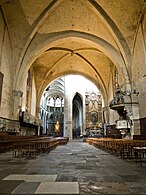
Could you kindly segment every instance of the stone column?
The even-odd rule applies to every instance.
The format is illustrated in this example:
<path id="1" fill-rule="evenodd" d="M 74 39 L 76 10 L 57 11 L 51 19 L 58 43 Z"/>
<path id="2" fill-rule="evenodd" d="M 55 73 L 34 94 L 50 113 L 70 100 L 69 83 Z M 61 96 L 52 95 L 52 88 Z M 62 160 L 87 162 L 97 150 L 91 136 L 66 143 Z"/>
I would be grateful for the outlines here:
<path id="1" fill-rule="evenodd" d="M 43 133 L 47 134 L 46 133 L 46 111 L 44 112 L 44 116 L 43 120 L 44 126 Z"/>
<path id="2" fill-rule="evenodd" d="M 131 128 L 132 126 L 131 131 L 131 138 L 133 138 L 133 135 L 140 135 L 140 120 L 138 119 L 133 119 L 132 122 Z"/>
<path id="3" fill-rule="evenodd" d="M 72 103 L 73 102 L 69 101 L 69 98 L 65 98 L 64 105 L 64 136 L 66 137 L 70 137 L 68 138 L 72 139 Z"/>
<path id="4" fill-rule="evenodd" d="M 19 120 L 19 112 L 21 111 L 22 105 L 22 98 L 23 92 L 19 90 L 17 91 L 18 90 L 14 90 L 12 91 L 13 97 L 13 106 L 14 104 L 13 111 L 13 115 L 14 119 Z"/>
<path id="5" fill-rule="evenodd" d="M 40 107 L 37 107 L 36 110 L 36 125 L 38 125 L 38 135 L 40 135 L 40 128 L 42 124 L 41 125 L 40 113 L 40 109 L 41 111 Z"/>
<path id="6" fill-rule="evenodd" d="M 130 118 L 131 122 L 131 128 L 130 132 L 131 130 L 130 134 L 131 132 L 131 138 L 133 138 L 133 135 L 140 135 L 140 127 L 139 112 L 138 96 L 138 94 L 135 92 L 136 93 L 131 93 L 129 97 L 131 99 L 131 103 L 130 104 L 126 104 L 125 102 L 125 107 L 127 111 L 127 116 Z"/>
<path id="7" fill-rule="evenodd" d="M 104 136 L 106 136 L 106 132 L 107 120 L 107 109 L 108 111 L 107 107 L 103 107 L 103 124 L 104 132 Z"/>
<path id="8" fill-rule="evenodd" d="M 63 107 L 62 106 L 63 98 L 61 98 L 61 111 L 63 114 Z"/>
<path id="9" fill-rule="evenodd" d="M 64 136 L 66 136 L 70 138 L 71 140 L 72 138 L 72 101 L 73 93 L 74 93 L 72 89 L 71 88 L 70 83 L 70 79 L 69 81 L 67 76 L 65 79 L 64 77 L 64 98 L 65 96 L 64 101 Z"/>
<path id="10" fill-rule="evenodd" d="M 83 99 L 83 119 L 82 123 L 83 123 L 82 127 L 83 127 L 81 134 L 85 135 L 86 133 L 85 129 L 86 127 L 86 109 L 85 100 L 85 96 Z"/>
<path id="11" fill-rule="evenodd" d="M 54 103 L 54 114 L 56 111 L 56 106 L 55 108 L 56 104 L 56 99 L 57 98 L 53 97 Z"/>
<path id="12" fill-rule="evenodd" d="M 36 109 L 36 116 L 39 120 L 40 118 L 40 113 L 41 109 L 42 108 L 38 107 Z"/>
<path id="13" fill-rule="evenodd" d="M 85 97 L 85 116 L 86 124 L 86 128 L 90 127 L 89 126 L 89 102 L 90 102 L 89 98 L 89 94 L 90 93 L 86 92 Z"/>
<path id="14" fill-rule="evenodd" d="M 50 97 L 48 100 L 48 111 L 50 114 Z"/>

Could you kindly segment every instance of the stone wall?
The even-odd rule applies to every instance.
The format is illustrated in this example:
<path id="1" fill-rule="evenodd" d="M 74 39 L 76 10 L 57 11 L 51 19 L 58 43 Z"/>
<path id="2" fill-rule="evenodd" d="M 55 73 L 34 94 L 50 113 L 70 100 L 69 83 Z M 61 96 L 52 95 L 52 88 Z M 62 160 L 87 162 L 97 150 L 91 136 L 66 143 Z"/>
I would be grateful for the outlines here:
<path id="1" fill-rule="evenodd" d="M 0 72 L 5 75 L 4 76 L 3 78 L 2 97 L 0 107 L 0 115 L 1 117 L 10 118 L 12 119 L 13 109 L 13 99 L 12 92 L 14 80 L 14 69 L 13 62 L 12 49 L 10 41 L 10 36 L 6 25 L 3 19 L 2 13 L 0 11 Z"/>
<path id="2" fill-rule="evenodd" d="M 138 31 L 136 40 L 135 45 L 133 58 L 132 71 L 133 78 L 132 81 L 137 92 L 139 92 L 138 98 L 140 111 L 140 118 L 142 118 L 146 117 L 146 83 L 146 67 L 145 50 L 145 44 L 144 29 L 143 30 L 145 21 L 144 19 L 143 23 L 141 23 Z"/>

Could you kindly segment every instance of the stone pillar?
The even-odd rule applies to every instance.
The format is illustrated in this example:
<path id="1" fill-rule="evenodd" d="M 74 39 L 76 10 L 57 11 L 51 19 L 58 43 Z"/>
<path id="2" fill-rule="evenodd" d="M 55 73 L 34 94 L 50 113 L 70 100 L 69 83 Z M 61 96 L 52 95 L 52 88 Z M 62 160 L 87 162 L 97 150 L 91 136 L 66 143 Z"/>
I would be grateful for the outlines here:
<path id="1" fill-rule="evenodd" d="M 65 76 L 64 81 L 64 90 L 65 88 L 64 93 L 64 136 L 69 137 L 69 139 L 72 139 L 72 98 L 74 95 L 74 93 L 72 89 L 71 91 L 70 81 L 67 76 L 66 78 Z"/>
<path id="2" fill-rule="evenodd" d="M 63 98 L 61 98 L 61 111 L 63 114 L 63 107 L 62 106 Z"/>
<path id="3" fill-rule="evenodd" d="M 131 128 L 132 126 L 131 131 L 131 138 L 133 138 L 133 135 L 140 135 L 140 120 L 138 119 L 133 119 L 132 122 Z"/>
<path id="4" fill-rule="evenodd" d="M 48 112 L 50 112 L 50 97 L 48 100 Z"/>
<path id="5" fill-rule="evenodd" d="M 53 97 L 54 103 L 54 114 L 56 111 L 56 99 L 57 98 Z"/>
<path id="6" fill-rule="evenodd" d="M 41 125 L 42 122 L 40 118 L 40 109 L 41 111 L 40 107 L 37 107 L 36 110 L 36 125 L 38 125 L 38 135 L 40 135 L 40 128 L 42 124 Z"/>
<path id="7" fill-rule="evenodd" d="M 22 105 L 22 98 L 23 92 L 19 90 L 17 91 L 18 90 L 14 90 L 12 91 L 13 97 L 13 105 L 14 103 L 13 111 L 13 115 L 14 119 L 19 120 L 19 112 L 21 111 Z"/>
<path id="8" fill-rule="evenodd" d="M 89 102 L 90 102 L 89 98 L 89 94 L 90 93 L 86 92 L 85 97 L 85 116 L 86 124 L 86 128 L 90 127 L 89 126 Z M 85 133 L 86 133 L 86 132 L 85 131 Z"/>
<path id="9" fill-rule="evenodd" d="M 44 115 L 43 120 L 44 125 L 42 126 L 44 126 L 43 131 L 44 134 L 46 134 L 46 111 L 44 111 Z"/>
<path id="10" fill-rule="evenodd" d="M 133 135 L 140 135 L 140 127 L 139 112 L 138 96 L 138 94 L 136 92 L 134 93 L 130 93 L 132 94 L 128 97 L 131 99 L 131 103 L 130 104 L 126 104 L 125 102 L 125 107 L 127 111 L 127 115 L 131 121 L 131 128 L 130 132 L 131 134 L 131 138 L 133 138 Z"/>
<path id="11" fill-rule="evenodd" d="M 103 107 L 103 124 L 104 132 L 104 136 L 106 136 L 106 132 L 107 120 L 107 109 L 108 111 L 107 107 Z"/>
<path id="12" fill-rule="evenodd" d="M 39 120 L 40 118 L 40 113 L 41 109 L 42 108 L 38 107 L 36 109 L 36 116 Z"/>
<path id="13" fill-rule="evenodd" d="M 37 134 L 39 137 L 40 133 L 40 126 L 38 126 L 38 134 Z"/>
<path id="14" fill-rule="evenodd" d="M 65 97 L 64 106 L 64 136 L 66 137 L 70 137 L 68 138 L 72 139 L 72 104 L 67 97 L 66 99 Z"/>
<path id="15" fill-rule="evenodd" d="M 86 133 L 85 129 L 86 127 L 86 111 L 85 100 L 85 96 L 83 99 L 83 119 L 82 124 L 83 122 L 82 129 L 83 127 L 81 134 L 85 135 Z"/>

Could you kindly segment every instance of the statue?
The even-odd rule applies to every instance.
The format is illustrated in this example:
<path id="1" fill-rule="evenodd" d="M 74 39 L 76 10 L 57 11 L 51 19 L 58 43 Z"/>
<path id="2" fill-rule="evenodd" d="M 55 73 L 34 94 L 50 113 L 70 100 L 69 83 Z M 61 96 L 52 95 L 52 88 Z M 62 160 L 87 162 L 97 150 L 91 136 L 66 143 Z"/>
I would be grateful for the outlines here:
<path id="1" fill-rule="evenodd" d="M 58 120 L 55 125 L 55 131 L 56 133 L 60 132 L 60 125 Z"/>

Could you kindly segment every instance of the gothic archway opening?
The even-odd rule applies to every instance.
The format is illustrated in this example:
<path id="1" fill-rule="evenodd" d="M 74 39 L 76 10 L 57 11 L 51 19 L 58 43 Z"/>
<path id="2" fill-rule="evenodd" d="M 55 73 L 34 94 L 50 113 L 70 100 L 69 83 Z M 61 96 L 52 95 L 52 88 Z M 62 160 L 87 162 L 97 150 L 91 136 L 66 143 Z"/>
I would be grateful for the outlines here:
<path id="1" fill-rule="evenodd" d="M 86 119 L 86 103 L 85 103 L 87 91 L 89 92 L 89 94 L 94 91 L 98 96 L 100 93 L 98 89 L 95 84 L 94 84 L 89 80 L 83 76 L 79 75 L 73 75 L 69 74 L 71 75 L 65 75 L 56 79 L 49 84 L 42 95 L 41 101 L 40 104 L 40 113 L 42 116 L 42 109 L 44 114 L 41 118 L 43 130 L 43 134 L 53 135 L 58 136 L 66 136 L 72 138 L 70 139 L 80 137 L 80 135 L 86 135 L 86 126 L 87 128 Z M 45 119 L 42 117 L 47 116 Z"/>
<path id="2" fill-rule="evenodd" d="M 73 125 L 72 124 L 73 129 L 72 127 L 73 138 L 79 138 L 82 133 L 83 125 L 83 102 L 79 93 L 76 93 L 76 94 L 73 99 L 72 106 L 73 106 L 72 117 L 73 118 L 72 121 L 73 121 L 72 123 Z"/>
<path id="3" fill-rule="evenodd" d="M 41 109 L 40 113 L 42 113 L 42 109 L 45 112 L 47 117 L 46 116 L 43 120 L 41 116 L 42 123 L 43 133 L 51 136 L 63 136 L 64 122 L 64 79 L 65 78 L 61 77 L 51 83 L 50 84 L 45 90 L 42 96 L 41 100 L 40 111 Z"/>

